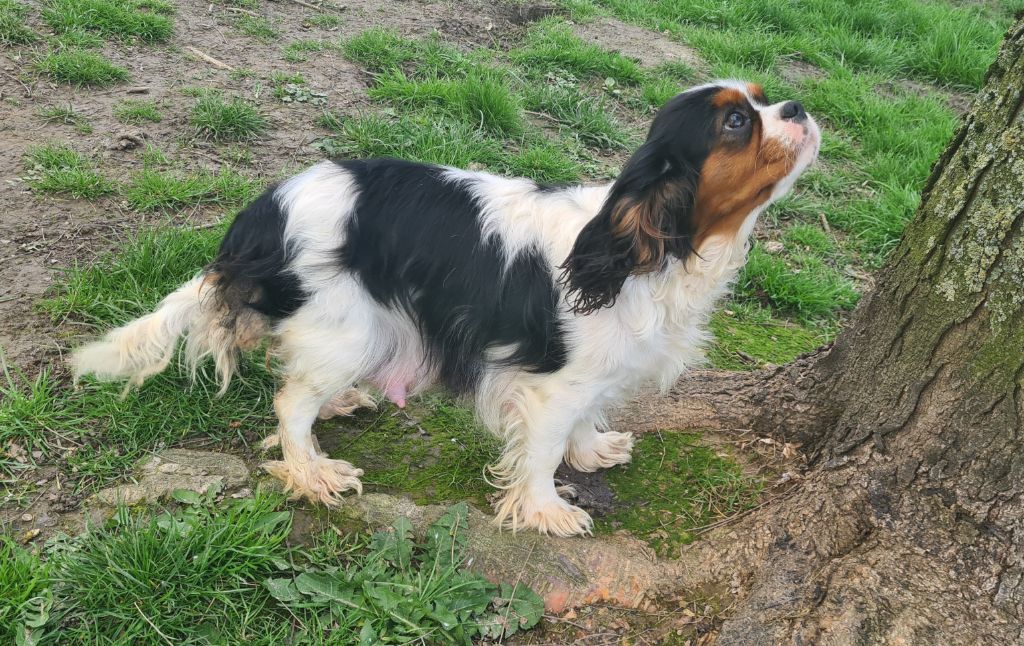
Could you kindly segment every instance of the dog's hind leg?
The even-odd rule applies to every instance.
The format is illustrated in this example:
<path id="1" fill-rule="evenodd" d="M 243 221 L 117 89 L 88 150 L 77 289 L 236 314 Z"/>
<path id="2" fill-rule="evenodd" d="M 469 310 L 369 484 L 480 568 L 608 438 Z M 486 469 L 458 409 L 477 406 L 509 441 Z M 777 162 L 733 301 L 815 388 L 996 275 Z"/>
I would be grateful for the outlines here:
<path id="1" fill-rule="evenodd" d="M 577 424 L 570 435 L 564 456 L 565 462 L 575 470 L 583 472 L 591 472 L 630 462 L 634 439 L 633 434 L 613 431 L 599 432 L 592 420 L 586 420 Z"/>
<path id="2" fill-rule="evenodd" d="M 377 402 L 373 397 L 362 389 L 355 387 L 351 387 L 342 390 L 336 394 L 327 402 L 320 407 L 317 417 L 321 420 L 329 419 L 340 416 L 347 416 L 352 414 L 360 408 L 377 409 Z M 277 431 L 265 437 L 261 444 L 262 450 L 268 450 L 280 446 L 280 435 Z"/>
<path id="3" fill-rule="evenodd" d="M 325 404 L 321 408 L 318 414 L 318 419 L 328 419 L 338 416 L 348 416 L 360 408 L 377 409 L 377 403 L 373 397 L 362 389 L 355 387 L 351 387 L 337 393 Z"/>

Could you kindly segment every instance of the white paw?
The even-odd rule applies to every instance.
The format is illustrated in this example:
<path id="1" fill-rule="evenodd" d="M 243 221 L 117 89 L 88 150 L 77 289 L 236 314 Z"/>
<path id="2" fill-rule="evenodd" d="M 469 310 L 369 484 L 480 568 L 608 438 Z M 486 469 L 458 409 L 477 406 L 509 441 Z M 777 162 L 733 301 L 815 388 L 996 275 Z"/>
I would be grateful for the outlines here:
<path id="1" fill-rule="evenodd" d="M 359 408 L 366 408 L 375 409 L 377 405 L 376 401 L 367 393 L 357 388 L 350 388 L 336 394 L 325 404 L 320 409 L 318 415 L 319 419 L 329 419 L 333 417 L 350 415 Z"/>
<path id="2" fill-rule="evenodd" d="M 582 509 L 567 502 L 555 494 L 541 499 L 534 499 L 527 496 L 519 489 L 514 488 L 507 491 L 496 506 L 496 516 L 494 522 L 501 527 L 510 529 L 514 532 L 520 529 L 534 529 L 540 533 L 563 537 L 591 534 L 593 522 L 589 514 Z"/>
<path id="3" fill-rule="evenodd" d="M 292 498 L 304 497 L 313 502 L 317 502 L 330 506 L 340 505 L 342 500 L 341 495 L 344 491 L 353 490 L 358 494 L 362 494 L 362 485 L 359 476 L 363 475 L 363 470 L 355 467 L 346 461 L 318 457 L 310 461 L 302 463 L 295 461 L 273 461 L 264 463 L 262 467 L 269 473 L 280 479 L 283 483 L 285 491 L 290 493 Z"/>
<path id="4" fill-rule="evenodd" d="M 633 434 L 611 431 L 600 433 L 592 433 L 581 442 L 570 440 L 564 459 L 575 471 L 590 472 L 630 462 L 631 454 L 635 439 Z"/>

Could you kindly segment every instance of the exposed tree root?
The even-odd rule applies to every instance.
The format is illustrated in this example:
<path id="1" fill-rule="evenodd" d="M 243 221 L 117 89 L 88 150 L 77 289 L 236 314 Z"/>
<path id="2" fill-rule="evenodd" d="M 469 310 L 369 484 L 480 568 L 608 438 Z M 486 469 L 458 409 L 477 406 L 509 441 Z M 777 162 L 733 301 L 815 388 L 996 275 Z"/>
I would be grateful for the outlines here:
<path id="1" fill-rule="evenodd" d="M 977 522 L 936 490 L 912 488 L 904 493 L 895 486 L 894 461 L 866 447 L 838 470 L 818 470 L 802 484 L 800 491 L 710 534 L 681 552 L 679 583 L 684 590 L 727 589 L 733 605 L 717 643 L 733 645 L 763 644 L 1024 644 L 1024 627 L 1014 617 L 1024 589 L 1020 568 L 1004 562 L 1013 549 L 1011 538 Z"/>
<path id="2" fill-rule="evenodd" d="M 702 370 L 687 373 L 668 393 L 661 395 L 644 394 L 612 415 L 611 420 L 613 427 L 636 432 L 646 432 L 659 430 L 700 428 L 720 430 L 748 429 L 781 441 L 807 443 L 819 436 L 822 423 L 831 412 L 831 402 L 815 399 L 814 395 L 825 388 L 826 373 L 817 368 L 819 360 L 829 352 L 824 348 L 782 366 L 774 366 L 751 372 L 737 372 Z"/>

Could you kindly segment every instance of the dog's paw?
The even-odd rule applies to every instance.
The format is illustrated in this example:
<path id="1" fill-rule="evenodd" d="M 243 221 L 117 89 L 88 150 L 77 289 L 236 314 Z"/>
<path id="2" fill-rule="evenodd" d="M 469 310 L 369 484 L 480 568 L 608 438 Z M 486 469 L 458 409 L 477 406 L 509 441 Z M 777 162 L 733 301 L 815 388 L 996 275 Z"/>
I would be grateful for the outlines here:
<path id="1" fill-rule="evenodd" d="M 633 434 L 611 431 L 600 433 L 594 432 L 581 441 L 571 440 L 564 456 L 565 461 L 575 470 L 583 472 L 590 472 L 630 462 L 631 454 L 635 440 Z"/>
<path id="2" fill-rule="evenodd" d="M 292 498 L 304 497 L 313 502 L 334 506 L 341 504 L 343 491 L 354 490 L 358 494 L 362 494 L 362 485 L 359 477 L 364 474 L 362 470 L 345 461 L 319 457 L 309 462 L 301 464 L 285 461 L 274 461 L 263 463 L 262 468 L 283 482 L 285 492 L 290 493 Z"/>
<path id="3" fill-rule="evenodd" d="M 567 502 L 557 495 L 540 499 L 532 499 L 513 489 L 506 492 L 496 506 L 496 515 L 494 522 L 501 527 L 517 531 L 521 529 L 533 529 L 540 533 L 563 537 L 592 534 L 593 521 L 588 513 L 582 509 Z"/>
<path id="4" fill-rule="evenodd" d="M 263 439 L 260 444 L 261 451 L 268 451 L 277 447 L 280 445 L 280 435 L 278 432 L 274 432 Z"/>
<path id="5" fill-rule="evenodd" d="M 377 405 L 376 401 L 366 392 L 357 388 L 350 388 L 334 395 L 331 400 L 321 407 L 318 414 L 318 418 L 324 420 L 339 416 L 351 415 L 354 411 L 360 408 L 376 409 Z"/>

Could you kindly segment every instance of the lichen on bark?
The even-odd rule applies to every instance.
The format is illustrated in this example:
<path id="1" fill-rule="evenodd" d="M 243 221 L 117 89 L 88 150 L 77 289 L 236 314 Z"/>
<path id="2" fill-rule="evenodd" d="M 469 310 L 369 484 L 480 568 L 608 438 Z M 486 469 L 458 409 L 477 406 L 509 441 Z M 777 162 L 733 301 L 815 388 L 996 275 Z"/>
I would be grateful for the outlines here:
<path id="1" fill-rule="evenodd" d="M 989 74 L 989 83 L 977 100 L 949 155 L 932 184 L 941 186 L 943 191 L 926 191 L 935 199 L 922 202 L 922 217 L 918 218 L 920 232 L 911 226 L 903 245 L 914 246 L 932 256 L 942 240 L 940 271 L 935 280 L 935 290 L 949 303 L 968 303 L 977 295 L 984 296 L 984 306 L 991 311 L 990 322 L 995 332 L 1004 323 L 1011 320 L 1024 303 L 1024 249 L 1020 221 L 1024 214 L 1024 119 L 1021 108 L 1024 101 L 1024 67 L 1020 64 L 1023 37 L 1019 25 L 1009 31 L 1004 47 Z"/>

